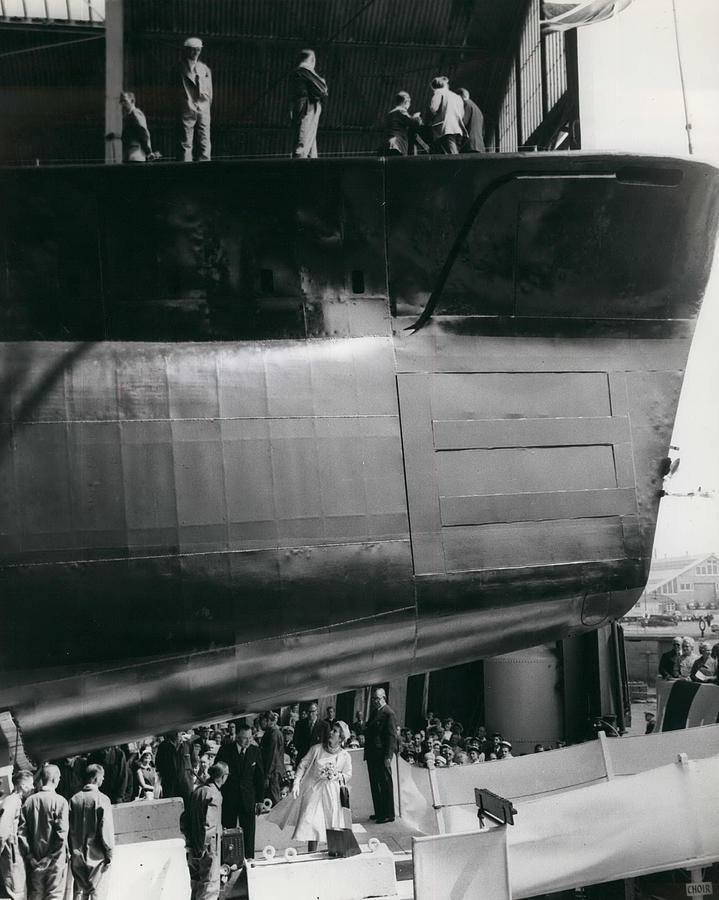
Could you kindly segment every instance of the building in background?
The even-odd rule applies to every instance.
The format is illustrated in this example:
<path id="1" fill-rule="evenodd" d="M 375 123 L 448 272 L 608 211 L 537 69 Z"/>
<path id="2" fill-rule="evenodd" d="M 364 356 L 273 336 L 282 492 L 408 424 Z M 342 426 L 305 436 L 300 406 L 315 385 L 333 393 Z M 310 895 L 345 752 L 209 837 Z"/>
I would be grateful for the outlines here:
<path id="1" fill-rule="evenodd" d="M 630 613 L 631 616 L 643 616 L 656 614 L 680 612 L 695 609 L 709 609 L 716 608 L 719 601 L 719 559 L 716 553 L 699 556 L 665 557 L 653 560 L 645 590 Z"/>

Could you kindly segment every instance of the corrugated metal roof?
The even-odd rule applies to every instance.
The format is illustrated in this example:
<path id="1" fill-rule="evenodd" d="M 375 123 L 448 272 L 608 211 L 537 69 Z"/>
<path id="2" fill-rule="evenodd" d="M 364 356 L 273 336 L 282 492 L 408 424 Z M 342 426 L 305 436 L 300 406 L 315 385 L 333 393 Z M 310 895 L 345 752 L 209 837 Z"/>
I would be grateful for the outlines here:
<path id="1" fill-rule="evenodd" d="M 465 85 L 489 117 L 497 106 L 499 86 L 517 43 L 514 31 L 529 0 L 124 0 L 125 34 L 125 88 L 136 93 L 139 107 L 147 114 L 155 146 L 166 156 L 175 156 L 180 90 L 178 71 L 183 39 L 192 34 L 204 38 L 203 60 L 212 68 L 215 90 L 213 109 L 213 153 L 218 156 L 250 153 L 289 153 L 288 82 L 297 49 L 308 45 L 317 51 L 319 72 L 327 78 L 330 94 L 320 123 L 319 152 L 372 152 L 381 140 L 381 123 L 398 89 L 410 91 L 414 109 L 423 109 L 428 99 L 430 77 L 446 73 L 456 86 Z M 97 42 L 22 54 L 0 60 L 0 99 L 5 96 L 4 108 L 18 106 L 9 88 L 42 90 L 46 121 L 25 114 L 21 129 L 11 139 L 15 158 L 103 158 L 104 41 Z M 0 52 L 24 48 L 65 38 L 68 24 L 57 26 L 57 35 L 31 33 L 37 23 L 0 23 Z M 54 121 L 72 122 L 74 116 L 78 134 L 70 133 L 70 146 L 50 137 Z M 72 10 L 87 9 L 87 0 L 71 0 Z M 48 0 L 55 14 L 67 0 Z M 17 155 L 26 136 L 27 150 Z"/>
<path id="2" fill-rule="evenodd" d="M 167 153 L 175 152 L 166 135 L 171 132 L 179 99 L 178 69 L 184 37 L 197 34 L 205 41 L 202 58 L 212 69 L 215 94 L 213 105 L 214 153 L 224 155 L 246 152 L 241 146 L 260 144 L 279 154 L 288 151 L 288 82 L 297 49 L 307 45 L 317 51 L 317 70 L 328 80 L 329 94 L 320 125 L 319 152 L 374 150 L 381 140 L 381 123 L 398 89 L 411 92 L 414 109 L 424 109 L 429 96 L 429 81 L 436 74 L 446 74 L 457 84 L 464 84 L 484 109 L 495 106 L 489 89 L 498 67 L 505 69 L 515 43 L 507 36 L 489 51 L 486 47 L 487 36 L 517 20 L 527 0 L 396 0 L 162 0 L 125 0 L 126 42 L 126 87 L 134 91 L 153 128 L 154 143 Z M 242 136 L 247 129 L 260 129 L 264 136 Z"/>
<path id="3" fill-rule="evenodd" d="M 301 43 L 320 44 L 336 40 L 377 44 L 395 42 L 440 45 L 462 45 L 477 4 L 474 0 L 202 0 L 164 0 L 152 3 L 145 0 L 126 0 L 125 11 L 128 31 L 186 35 L 192 32 L 204 37 L 215 36 L 258 37 L 265 39 L 287 39 Z M 513 0 L 503 0 L 511 6 Z"/>

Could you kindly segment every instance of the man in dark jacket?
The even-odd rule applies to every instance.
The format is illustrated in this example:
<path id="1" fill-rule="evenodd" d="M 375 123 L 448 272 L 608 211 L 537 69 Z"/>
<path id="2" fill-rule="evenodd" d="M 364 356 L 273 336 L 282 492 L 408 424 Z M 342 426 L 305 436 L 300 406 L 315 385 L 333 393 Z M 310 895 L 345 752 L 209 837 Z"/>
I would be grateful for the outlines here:
<path id="1" fill-rule="evenodd" d="M 370 785 L 375 813 L 374 817 L 378 824 L 394 821 L 394 801 L 391 763 L 397 750 L 397 725 L 395 713 L 387 704 L 386 693 L 383 688 L 378 688 L 374 691 L 372 700 L 373 712 L 366 725 L 364 758 L 367 764 Z"/>
<path id="2" fill-rule="evenodd" d="M 291 84 L 291 102 L 290 115 L 293 132 L 293 158 L 317 158 L 317 129 L 322 110 L 322 104 L 328 95 L 327 85 L 324 79 L 315 72 L 316 57 L 313 50 L 302 50 L 299 54 L 297 66 L 293 73 Z"/>
<path id="3" fill-rule="evenodd" d="M 326 719 L 320 720 L 318 714 L 318 704 L 313 702 L 308 708 L 308 714 L 306 718 L 300 719 L 295 727 L 294 742 L 297 752 L 297 762 L 301 761 L 313 744 L 324 743 L 329 736 L 329 724 Z"/>
<path id="4" fill-rule="evenodd" d="M 264 796 L 269 797 L 275 806 L 280 800 L 281 781 L 285 773 L 284 756 L 284 739 L 278 725 L 279 717 L 275 712 L 269 711 L 262 716 L 263 735 L 260 744 L 260 749 L 265 778 Z"/>
<path id="5" fill-rule="evenodd" d="M 461 149 L 462 153 L 485 152 L 484 135 L 484 120 L 482 112 L 477 105 L 471 98 L 469 92 L 466 88 L 461 88 L 456 92 L 463 98 L 464 108 L 464 114 L 463 121 L 467 131 L 467 135 Z"/>
<path id="6" fill-rule="evenodd" d="M 216 757 L 216 762 L 224 762 L 228 765 L 229 775 L 222 788 L 223 801 L 222 810 L 222 823 L 225 828 L 233 828 L 239 825 L 243 830 L 246 858 L 254 858 L 255 828 L 255 818 L 263 797 L 265 780 L 260 749 L 251 742 L 251 728 L 245 724 L 240 724 L 237 729 L 236 742 L 221 745 Z"/>
<path id="7" fill-rule="evenodd" d="M 157 748 L 155 760 L 155 766 L 161 781 L 163 798 L 179 797 L 183 799 L 185 810 L 187 810 L 190 796 L 194 787 L 194 778 L 192 752 L 192 748 L 189 742 L 185 741 L 183 732 L 169 732 Z"/>
<path id="8" fill-rule="evenodd" d="M 660 658 L 658 673 L 662 678 L 669 679 L 675 679 L 680 677 L 679 662 L 682 642 L 681 637 L 677 636 L 672 640 L 672 649 L 662 654 Z"/>
<path id="9" fill-rule="evenodd" d="M 118 745 L 93 751 L 88 756 L 87 764 L 100 765 L 103 770 L 103 778 L 101 782 L 101 791 L 110 798 L 112 804 L 116 804 L 132 800 L 133 794 L 133 778 L 124 753 Z"/>

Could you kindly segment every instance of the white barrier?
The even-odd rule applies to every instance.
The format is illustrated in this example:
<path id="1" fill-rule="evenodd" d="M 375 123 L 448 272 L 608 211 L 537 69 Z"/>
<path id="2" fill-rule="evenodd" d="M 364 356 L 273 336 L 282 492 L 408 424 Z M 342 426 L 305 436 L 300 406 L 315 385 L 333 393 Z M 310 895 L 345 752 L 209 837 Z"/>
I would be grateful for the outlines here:
<path id="1" fill-rule="evenodd" d="M 109 876 L 109 888 L 107 900 L 189 900 L 191 889 L 184 840 L 172 839 L 120 845 L 115 848 Z"/>
<path id="2" fill-rule="evenodd" d="M 290 895 L 296 900 L 363 900 L 367 898 L 395 897 L 397 892 L 394 855 L 384 844 L 380 844 L 373 852 L 365 848 L 361 854 L 347 858 L 330 859 L 324 853 L 300 855 L 290 860 L 278 855 L 269 860 L 259 859 L 248 861 L 247 868 L 248 896 L 254 900 L 273 900 Z"/>
<path id="3" fill-rule="evenodd" d="M 633 775 L 672 763 L 679 753 L 686 753 L 692 760 L 713 757 L 719 747 L 719 724 L 699 728 L 614 739 L 603 739 L 559 750 L 473 765 L 431 770 L 412 766 L 398 759 L 398 782 L 400 786 L 402 818 L 408 826 L 424 834 L 470 831 L 476 826 L 476 807 L 474 803 L 474 788 L 485 788 L 519 803 L 605 782 L 615 777 Z"/>
<path id="4" fill-rule="evenodd" d="M 480 897 L 484 900 L 511 900 L 507 842 L 507 827 L 498 827 L 479 832 L 441 835 L 433 837 L 413 838 L 414 884 L 414 900 L 475 900 Z"/>

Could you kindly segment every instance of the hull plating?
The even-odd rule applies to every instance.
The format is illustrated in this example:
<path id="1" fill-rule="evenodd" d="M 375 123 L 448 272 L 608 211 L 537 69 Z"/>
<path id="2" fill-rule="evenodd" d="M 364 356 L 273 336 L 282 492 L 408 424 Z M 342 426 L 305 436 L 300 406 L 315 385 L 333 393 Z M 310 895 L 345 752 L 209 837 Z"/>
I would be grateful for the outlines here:
<path id="1" fill-rule="evenodd" d="M 49 755 L 512 650 L 592 628 L 629 608 L 645 584 L 661 490 L 660 466 L 667 453 L 683 372 L 713 250 L 718 188 L 714 170 L 689 163 L 619 157 L 559 157 L 239 165 L 23 172 L 3 180 L 10 211 L 4 224 L 3 413 L 0 476 L 7 497 L 0 526 L 4 607 L 0 707 L 14 711 L 32 751 Z"/>

